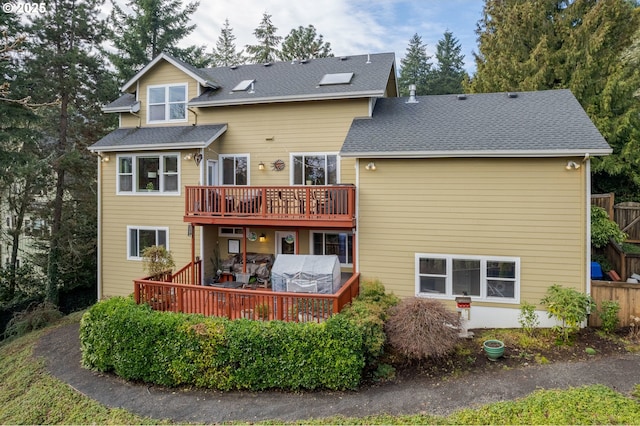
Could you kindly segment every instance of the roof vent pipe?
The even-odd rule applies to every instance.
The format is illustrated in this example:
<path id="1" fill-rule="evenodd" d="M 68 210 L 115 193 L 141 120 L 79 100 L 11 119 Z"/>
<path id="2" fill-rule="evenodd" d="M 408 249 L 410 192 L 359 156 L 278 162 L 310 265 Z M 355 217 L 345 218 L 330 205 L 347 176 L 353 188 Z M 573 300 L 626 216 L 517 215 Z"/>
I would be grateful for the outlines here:
<path id="1" fill-rule="evenodd" d="M 411 84 L 410 86 L 409 84 L 409 98 L 407 102 L 405 103 L 418 103 L 417 99 L 416 98 L 416 86 L 415 84 Z"/>
<path id="2" fill-rule="evenodd" d="M 371 54 L 367 54 L 367 59 L 366 64 L 371 64 L 370 55 Z"/>

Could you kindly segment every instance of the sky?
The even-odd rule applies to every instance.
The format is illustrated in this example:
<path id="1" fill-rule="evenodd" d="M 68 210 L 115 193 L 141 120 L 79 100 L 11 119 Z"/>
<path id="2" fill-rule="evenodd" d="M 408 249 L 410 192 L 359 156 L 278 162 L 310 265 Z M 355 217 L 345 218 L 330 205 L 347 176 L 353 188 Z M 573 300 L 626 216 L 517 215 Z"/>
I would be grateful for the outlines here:
<path id="1" fill-rule="evenodd" d="M 404 57 L 411 37 L 416 33 L 421 37 L 429 55 L 433 57 L 438 42 L 446 31 L 451 31 L 462 47 L 466 70 L 471 73 L 475 68 L 472 52 L 477 52 L 475 27 L 482 14 L 484 0 L 200 0 L 200 6 L 191 19 L 197 26 L 194 32 L 186 39 L 184 44 L 206 45 L 208 53 L 214 47 L 224 22 L 228 18 L 239 50 L 248 44 L 257 44 L 253 32 L 258 26 L 265 12 L 271 15 L 271 22 L 278 28 L 277 35 L 285 37 L 291 29 L 303 26 L 314 25 L 318 33 L 323 35 L 325 41 L 330 43 L 334 56 L 344 56 L 371 53 L 394 52 L 398 62 Z"/>

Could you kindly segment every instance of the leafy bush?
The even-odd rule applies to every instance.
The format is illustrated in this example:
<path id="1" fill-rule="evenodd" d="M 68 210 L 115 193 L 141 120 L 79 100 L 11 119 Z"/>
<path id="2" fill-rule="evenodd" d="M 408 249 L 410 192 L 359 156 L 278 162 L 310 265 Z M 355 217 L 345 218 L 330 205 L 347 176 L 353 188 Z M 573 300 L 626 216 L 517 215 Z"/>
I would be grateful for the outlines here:
<path id="1" fill-rule="evenodd" d="M 144 249 L 142 254 L 144 270 L 148 273 L 150 277 L 158 278 L 162 274 L 168 271 L 171 271 L 175 265 L 171 252 L 161 245 L 153 245 Z"/>
<path id="2" fill-rule="evenodd" d="M 536 306 L 532 304 L 525 301 L 521 305 L 520 314 L 518 320 L 523 330 L 529 335 L 533 335 L 534 331 L 540 324 L 537 312 L 535 312 Z"/>
<path id="3" fill-rule="evenodd" d="M 379 280 L 365 281 L 361 283 L 360 295 L 347 307 L 340 314 L 350 321 L 358 327 L 363 337 L 363 350 L 365 355 L 365 359 L 368 365 L 373 366 L 376 364 L 376 360 L 383 354 L 385 345 L 387 339 L 384 328 L 385 321 L 388 317 L 388 312 L 391 307 L 396 305 L 400 300 L 395 295 L 386 293 L 385 288 Z"/>
<path id="4" fill-rule="evenodd" d="M 618 328 L 619 322 L 618 314 L 620 310 L 620 304 L 616 301 L 605 300 L 601 302 L 598 312 L 599 317 L 602 323 L 601 328 L 605 333 L 612 333 Z"/>
<path id="5" fill-rule="evenodd" d="M 547 289 L 546 296 L 541 300 L 541 304 L 545 305 L 547 309 L 549 317 L 554 317 L 563 324 L 560 326 L 555 326 L 553 330 L 560 331 L 563 341 L 568 341 L 570 334 L 578 330 L 581 324 L 586 320 L 588 315 L 594 308 L 594 303 L 591 297 L 576 290 L 571 288 L 566 288 L 555 283 Z"/>
<path id="6" fill-rule="evenodd" d="M 6 339 L 18 337 L 22 336 L 30 332 L 44 327 L 60 319 L 63 315 L 54 304 L 47 302 L 43 302 L 38 304 L 33 304 L 23 311 L 16 313 L 9 322 L 6 327 L 4 335 Z"/>
<path id="7" fill-rule="evenodd" d="M 609 218 L 607 212 L 603 208 L 596 206 L 591 206 L 591 245 L 596 248 L 600 248 L 606 246 L 611 239 L 620 244 L 626 240 L 627 236 L 624 232 L 621 231 L 617 223 Z"/>
<path id="8" fill-rule="evenodd" d="M 460 321 L 458 314 L 448 308 L 441 302 L 435 299 L 413 298 L 403 299 L 397 306 L 391 308 L 389 318 L 386 323 L 386 330 L 389 343 L 401 354 L 410 359 L 439 358 L 453 351 L 458 340 Z"/>
<path id="9" fill-rule="evenodd" d="M 323 388 L 330 389 L 352 389 L 358 387 L 365 363 L 365 348 L 362 330 L 355 322 L 340 314 L 333 316 L 323 323 L 287 323 L 279 321 L 253 321 L 242 319 L 232 321 L 220 318 L 152 311 L 147 305 L 138 305 L 130 298 L 113 298 L 94 305 L 82 318 L 80 333 L 83 366 L 100 371 L 111 371 L 128 380 L 139 380 L 168 386 L 191 385 L 224 390 L 237 389 L 261 390 L 275 388 L 290 390 Z"/>

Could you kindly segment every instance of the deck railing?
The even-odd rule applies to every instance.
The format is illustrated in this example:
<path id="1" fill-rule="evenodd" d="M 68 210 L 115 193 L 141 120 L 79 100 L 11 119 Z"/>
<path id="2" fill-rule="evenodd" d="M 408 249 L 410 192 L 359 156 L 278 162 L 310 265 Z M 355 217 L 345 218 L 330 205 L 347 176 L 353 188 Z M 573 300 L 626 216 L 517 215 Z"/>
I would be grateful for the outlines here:
<path id="1" fill-rule="evenodd" d="M 311 186 L 186 186 L 185 191 L 185 216 L 233 217 L 294 220 L 299 219 L 347 219 L 355 217 L 355 185 L 343 185 Z"/>
<path id="2" fill-rule="evenodd" d="M 356 297 L 359 291 L 359 274 L 356 273 L 349 278 L 336 294 L 295 293 L 279 292 L 263 289 L 236 289 L 155 281 L 148 278 L 134 280 L 134 296 L 136 303 L 147 303 L 155 310 L 178 312 L 224 317 L 231 319 L 245 318 L 259 320 L 281 320 L 291 322 L 322 322 L 332 315 L 339 312 Z"/>

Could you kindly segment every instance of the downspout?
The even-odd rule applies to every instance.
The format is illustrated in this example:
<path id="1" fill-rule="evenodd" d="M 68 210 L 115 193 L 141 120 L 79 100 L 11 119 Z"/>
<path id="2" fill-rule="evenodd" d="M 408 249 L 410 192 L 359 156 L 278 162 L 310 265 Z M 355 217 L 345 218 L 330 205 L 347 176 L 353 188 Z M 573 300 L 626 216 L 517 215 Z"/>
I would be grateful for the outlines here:
<path id="1" fill-rule="evenodd" d="M 586 246 L 587 250 L 586 257 L 586 274 L 587 279 L 586 288 L 586 294 L 591 296 L 591 226 L 590 222 L 591 202 L 591 185 L 590 162 L 590 156 L 587 152 L 583 160 L 585 173 L 586 201 Z"/>
<path id="2" fill-rule="evenodd" d="M 98 155 L 97 160 L 98 164 L 97 183 L 97 297 L 97 301 L 101 301 L 102 289 L 102 237 L 101 239 L 102 231 L 102 201 L 101 197 L 102 189 L 101 190 L 102 183 L 101 179 L 102 173 L 102 157 Z"/>

